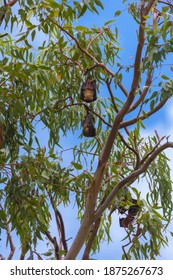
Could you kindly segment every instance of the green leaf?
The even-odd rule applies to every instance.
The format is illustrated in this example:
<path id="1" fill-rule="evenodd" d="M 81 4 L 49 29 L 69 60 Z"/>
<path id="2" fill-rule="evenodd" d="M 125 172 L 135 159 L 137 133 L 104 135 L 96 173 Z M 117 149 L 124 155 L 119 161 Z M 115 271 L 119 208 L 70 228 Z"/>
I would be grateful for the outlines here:
<path id="1" fill-rule="evenodd" d="M 110 20 L 104 23 L 105 26 L 110 24 L 111 23 L 115 22 L 115 20 Z"/>
<path id="2" fill-rule="evenodd" d="M 77 26 L 74 28 L 78 31 L 80 31 L 87 32 L 88 30 L 88 28 L 84 26 Z"/>
<path id="3" fill-rule="evenodd" d="M 6 177 L 1 179 L 0 178 L 0 183 L 5 183 L 6 182 L 8 178 Z"/>
<path id="4" fill-rule="evenodd" d="M 152 100 L 150 103 L 150 110 L 152 111 L 154 109 L 155 101 L 156 100 Z"/>
<path id="5" fill-rule="evenodd" d="M 6 215 L 4 211 L 2 210 L 0 210 L 0 219 L 4 221 L 6 220 Z"/>
<path id="6" fill-rule="evenodd" d="M 56 2 L 53 0 L 46 0 L 46 1 L 50 6 L 51 8 L 56 9 L 60 7 L 60 5 Z"/>
<path id="7" fill-rule="evenodd" d="M 164 75 L 160 76 L 162 77 L 162 79 L 166 80 L 170 80 L 170 78 Z"/>
<path id="8" fill-rule="evenodd" d="M 114 17 L 122 15 L 121 14 L 121 10 L 117 10 L 114 15 Z"/>
<path id="9" fill-rule="evenodd" d="M 74 167 L 75 169 L 80 170 L 84 167 L 80 164 L 75 162 L 71 162 L 71 163 Z"/>
<path id="10" fill-rule="evenodd" d="M 34 41 L 35 36 L 36 34 L 36 30 L 34 29 L 31 34 L 32 41 Z"/>

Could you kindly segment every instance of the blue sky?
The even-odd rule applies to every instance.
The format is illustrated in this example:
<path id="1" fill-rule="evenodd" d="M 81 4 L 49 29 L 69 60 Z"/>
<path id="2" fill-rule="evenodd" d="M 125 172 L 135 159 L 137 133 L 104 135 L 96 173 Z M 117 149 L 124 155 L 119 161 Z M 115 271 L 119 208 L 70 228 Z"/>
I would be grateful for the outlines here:
<path id="1" fill-rule="evenodd" d="M 125 9 L 120 17 L 112 24 L 118 27 L 119 31 L 119 40 L 122 50 L 120 54 L 122 58 L 122 64 L 133 64 L 136 46 L 136 28 L 135 30 L 136 23 L 128 17 L 128 22 L 127 19 L 127 10 Z M 154 135 L 154 130 L 156 129 L 160 135 L 172 135 L 173 131 L 173 101 L 171 100 L 162 110 L 145 122 L 147 129 L 141 133 L 145 136 Z M 119 227 L 119 220 L 117 214 L 114 212 L 111 230 L 111 234 L 113 242 L 108 245 L 106 240 L 101 246 L 100 252 L 93 257 L 97 259 L 121 259 L 122 251 L 121 247 L 124 243 L 120 242 L 125 235 L 125 230 Z M 84 25 L 91 26 L 94 24 L 101 26 L 107 21 L 113 19 L 114 12 L 122 8 L 121 1 L 108 0 L 110 1 L 101 1 L 107 4 L 104 11 L 100 10 L 100 15 L 92 15 L 88 12 L 83 19 L 78 22 L 77 25 Z M 78 228 L 79 223 L 77 219 L 77 212 L 73 202 L 69 207 L 69 209 L 59 208 L 64 217 L 67 239 L 71 237 L 74 238 Z M 163 249 L 160 259 L 173 259 L 173 253 L 171 249 L 173 242 L 170 238 L 170 244 L 169 248 Z M 68 166 L 73 159 L 71 150 L 67 152 L 63 153 L 63 164 Z M 71 140 L 62 138 L 62 142 L 65 149 L 71 148 L 73 141 L 71 136 Z M 7 257 L 9 251 L 2 247 L 3 242 L 0 242 L 0 253 Z M 173 171 L 173 152 L 169 150 L 167 153 L 171 159 L 170 165 Z M 123 85 L 129 90 L 131 81 L 129 76 Z M 41 242 L 38 248 L 38 252 L 45 252 L 46 249 Z M 56 235 L 56 231 L 53 219 L 52 224 L 52 234 Z M 16 249 L 15 257 L 18 258 L 19 253 Z M 44 138 L 42 138 L 41 145 L 44 146 Z M 170 68 L 165 67 L 165 74 Z M 70 239 L 69 245 L 74 240 Z M 16 6 L 12 9 L 16 12 Z M 43 134 L 40 130 L 40 136 Z M 143 183 L 145 186 L 145 181 Z M 80 252 L 79 259 L 81 254 Z"/>

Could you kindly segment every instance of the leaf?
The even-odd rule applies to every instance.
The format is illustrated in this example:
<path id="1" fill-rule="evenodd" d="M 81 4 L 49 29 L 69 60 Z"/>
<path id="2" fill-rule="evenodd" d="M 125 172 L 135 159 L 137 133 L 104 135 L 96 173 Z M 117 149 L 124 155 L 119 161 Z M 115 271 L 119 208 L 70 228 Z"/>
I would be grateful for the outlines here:
<path id="1" fill-rule="evenodd" d="M 46 0 L 46 1 L 49 5 L 51 8 L 56 9 L 60 7 L 60 5 L 56 2 L 53 0 Z"/>
<path id="2" fill-rule="evenodd" d="M 6 215 L 4 211 L 2 210 L 0 210 L 0 220 L 1 220 L 5 221 L 6 219 Z"/>
<path id="3" fill-rule="evenodd" d="M 121 10 L 117 10 L 114 15 L 114 17 L 119 16 L 120 16 L 121 12 Z"/>
<path id="4" fill-rule="evenodd" d="M 166 80 L 170 80 L 169 77 L 168 77 L 164 75 L 160 76 L 162 77 L 162 79 Z"/>
<path id="5" fill-rule="evenodd" d="M 110 20 L 104 23 L 105 26 L 110 24 L 111 23 L 115 22 L 115 20 Z"/>
<path id="6" fill-rule="evenodd" d="M 71 162 L 71 163 L 74 167 L 75 169 L 80 170 L 84 167 L 80 164 L 79 163 Z"/>
<path id="7" fill-rule="evenodd" d="M 41 175 L 42 175 L 42 177 L 46 178 L 44 179 L 49 179 L 49 177 L 48 173 L 44 170 Z"/>
<path id="8" fill-rule="evenodd" d="M 36 34 L 36 30 L 34 29 L 31 34 L 32 42 L 34 39 Z"/>
<path id="9" fill-rule="evenodd" d="M 150 110 L 152 111 L 154 109 L 155 101 L 156 100 L 152 100 L 150 103 Z"/>
<path id="10" fill-rule="evenodd" d="M 0 179 L 0 183 L 5 183 L 7 181 L 7 177 Z"/>
<path id="11" fill-rule="evenodd" d="M 74 28 L 78 31 L 80 31 L 87 32 L 88 30 L 88 28 L 84 26 L 77 26 Z"/>

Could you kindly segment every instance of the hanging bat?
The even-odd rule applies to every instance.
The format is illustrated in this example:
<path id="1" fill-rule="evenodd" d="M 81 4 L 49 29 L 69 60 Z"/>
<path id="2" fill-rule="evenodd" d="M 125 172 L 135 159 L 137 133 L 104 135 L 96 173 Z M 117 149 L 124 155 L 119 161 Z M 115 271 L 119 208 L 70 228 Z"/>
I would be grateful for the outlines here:
<path id="1" fill-rule="evenodd" d="M 86 116 L 84 121 L 83 122 L 83 135 L 86 137 L 92 137 L 96 136 L 96 130 L 94 124 L 94 118 L 91 113 L 88 113 Z"/>

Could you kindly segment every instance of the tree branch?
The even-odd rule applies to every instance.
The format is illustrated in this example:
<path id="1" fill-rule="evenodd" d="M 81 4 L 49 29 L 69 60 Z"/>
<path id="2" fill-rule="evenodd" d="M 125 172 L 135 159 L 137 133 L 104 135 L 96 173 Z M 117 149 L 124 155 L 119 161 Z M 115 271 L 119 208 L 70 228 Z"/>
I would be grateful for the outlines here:
<path id="1" fill-rule="evenodd" d="M 139 120 L 144 120 L 146 119 L 155 113 L 163 107 L 170 97 L 170 96 L 164 99 L 157 105 L 156 105 L 154 109 L 149 111 L 150 112 L 145 113 L 145 115 L 138 116 L 130 120 L 123 122 L 120 124 L 120 128 L 124 128 L 134 124 Z"/>
<path id="2" fill-rule="evenodd" d="M 101 217 L 98 218 L 100 219 L 97 219 L 93 225 L 93 228 L 91 229 L 91 233 L 89 237 L 89 239 L 86 246 L 82 259 L 83 260 L 87 260 L 89 259 L 89 255 L 93 244 L 93 242 L 97 234 L 101 220 Z"/>
<path id="3" fill-rule="evenodd" d="M 120 189 L 131 181 L 133 180 L 134 181 L 142 174 L 146 171 L 149 166 L 161 152 L 168 148 L 173 148 L 173 142 L 168 142 L 159 147 L 151 153 L 151 154 L 139 168 L 133 172 L 128 176 L 120 181 L 115 187 L 113 190 L 108 196 L 103 204 L 99 207 L 95 213 L 94 218 L 95 222 L 98 219 L 110 204 L 115 197 L 117 193 Z"/>
<path id="4" fill-rule="evenodd" d="M 54 247 L 55 257 L 57 260 L 61 260 L 61 258 L 58 253 L 59 251 L 59 246 L 57 242 L 56 237 L 53 238 L 50 233 L 51 232 L 46 231 L 48 232 L 45 232 L 45 234 L 50 241 L 53 245 Z"/>
<path id="5" fill-rule="evenodd" d="M 49 195 L 51 202 L 55 215 L 55 217 L 56 221 L 59 234 L 60 240 L 60 244 L 59 249 L 62 250 L 62 245 L 66 254 L 68 250 L 66 239 L 65 236 L 65 229 L 63 220 L 61 214 L 57 208 L 56 207 L 55 202 L 54 202 L 51 194 L 49 192 Z"/>
<path id="6" fill-rule="evenodd" d="M 89 42 L 87 47 L 86 50 L 88 51 L 93 42 L 101 35 L 105 32 L 105 29 L 101 29 L 101 30 L 95 37 L 94 35 L 94 39 L 93 37 L 90 42 Z"/>
<path id="7" fill-rule="evenodd" d="M 155 0 L 152 0 L 148 1 L 148 3 L 145 9 L 144 17 L 145 16 L 147 16 L 154 3 L 157 1 Z"/>
<path id="8" fill-rule="evenodd" d="M 116 112 L 118 112 L 119 111 L 117 107 L 116 102 L 115 103 L 114 97 L 110 84 L 110 83 L 107 79 L 106 84 L 111 97 L 112 103 L 114 107 Z"/>
<path id="9" fill-rule="evenodd" d="M 144 100 L 147 93 L 151 84 L 151 74 L 150 74 L 147 79 L 145 85 L 145 86 L 141 94 L 134 104 L 129 108 L 128 113 L 129 113 L 135 110 L 139 105 Z"/>
<path id="10" fill-rule="evenodd" d="M 167 1 L 158 0 L 158 3 L 161 3 L 167 5 L 172 8 L 173 8 L 173 4 L 166 2 Z"/>

